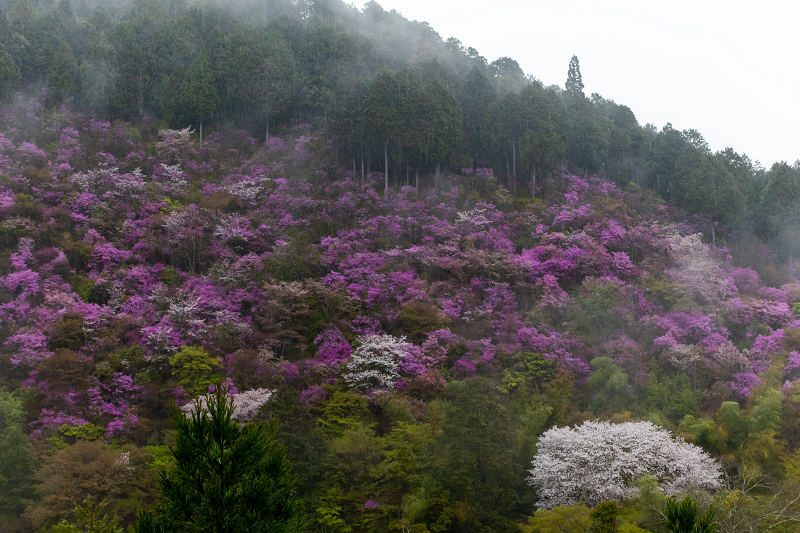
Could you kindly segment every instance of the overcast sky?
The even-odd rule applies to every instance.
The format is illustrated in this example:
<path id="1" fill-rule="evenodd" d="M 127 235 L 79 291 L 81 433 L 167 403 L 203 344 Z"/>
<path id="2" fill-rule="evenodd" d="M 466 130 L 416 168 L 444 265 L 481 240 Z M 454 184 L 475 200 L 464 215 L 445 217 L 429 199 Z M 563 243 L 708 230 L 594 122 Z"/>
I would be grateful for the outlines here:
<path id="1" fill-rule="evenodd" d="M 474 47 L 490 61 L 506 55 L 518 61 L 523 70 L 548 85 L 564 85 L 571 55 L 578 55 L 586 94 L 596 93 L 632 109 L 640 124 L 652 123 L 660 129 L 669 121 L 677 129 L 695 129 L 701 132 L 713 151 L 730 147 L 769 168 L 774 161 L 800 159 L 800 2 L 768 0 L 743 2 L 739 0 L 392 0 L 377 0 L 386 10 L 396 9 L 408 19 L 426 21 L 445 39 L 456 36 L 466 47 Z"/>

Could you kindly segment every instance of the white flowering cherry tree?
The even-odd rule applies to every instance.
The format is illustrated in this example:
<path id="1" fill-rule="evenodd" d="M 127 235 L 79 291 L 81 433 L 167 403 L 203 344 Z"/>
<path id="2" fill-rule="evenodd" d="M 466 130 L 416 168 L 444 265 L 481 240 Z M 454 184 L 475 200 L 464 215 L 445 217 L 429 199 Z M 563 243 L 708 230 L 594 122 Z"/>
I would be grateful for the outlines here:
<path id="1" fill-rule="evenodd" d="M 538 508 L 543 509 L 576 504 L 582 502 L 592 507 L 600 501 L 626 499 L 637 495 L 636 481 L 648 473 L 655 477 L 662 492 L 669 496 L 695 488 L 712 491 L 722 486 L 722 473 L 720 465 L 699 447 L 687 443 L 649 422 L 630 422 L 619 424 L 596 421 L 588 421 L 573 429 L 568 427 L 552 428 L 541 436 L 528 481 L 537 490 L 539 497 Z"/>
<path id="2" fill-rule="evenodd" d="M 231 395 L 234 409 L 230 418 L 242 425 L 252 421 L 258 413 L 263 405 L 269 400 L 274 391 L 260 388 L 246 391 Z M 209 414 L 209 408 L 208 406 L 209 398 L 213 399 L 214 393 L 209 394 L 199 396 L 194 402 L 190 402 L 182 406 L 181 409 L 188 417 L 198 403 L 201 409 Z"/>
<path id="3" fill-rule="evenodd" d="M 360 336 L 358 340 L 359 344 L 347 364 L 348 373 L 343 376 L 348 385 L 353 388 L 363 389 L 384 390 L 392 388 L 400 375 L 400 360 L 408 355 L 410 346 L 405 340 L 405 336 L 397 337 L 385 334 Z"/>

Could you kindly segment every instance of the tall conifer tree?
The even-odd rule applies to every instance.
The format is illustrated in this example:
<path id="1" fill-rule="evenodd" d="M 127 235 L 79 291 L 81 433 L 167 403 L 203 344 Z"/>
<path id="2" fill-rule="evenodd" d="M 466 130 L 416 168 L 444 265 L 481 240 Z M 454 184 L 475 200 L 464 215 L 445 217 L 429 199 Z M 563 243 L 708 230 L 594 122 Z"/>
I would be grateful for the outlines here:
<path id="1" fill-rule="evenodd" d="M 568 77 L 565 86 L 566 91 L 570 97 L 576 97 L 583 94 L 584 85 L 582 81 L 578 57 L 573 55 L 569 64 Z"/>
<path id="2" fill-rule="evenodd" d="M 285 449 L 274 441 L 276 426 L 274 421 L 266 425 L 250 423 L 240 427 L 232 418 L 234 406 L 223 387 L 217 387 L 216 392 L 206 398 L 207 412 L 198 402 L 188 417 L 173 405 L 172 412 L 173 422 L 177 431 L 176 444 L 172 449 L 175 465 L 160 474 L 161 503 L 154 513 L 144 512 L 139 515 L 135 530 L 139 533 L 175 532 L 188 533 L 241 533 L 259 531 L 293 533 L 303 530 L 302 505 L 294 493 L 294 480 L 289 471 L 289 463 Z"/>

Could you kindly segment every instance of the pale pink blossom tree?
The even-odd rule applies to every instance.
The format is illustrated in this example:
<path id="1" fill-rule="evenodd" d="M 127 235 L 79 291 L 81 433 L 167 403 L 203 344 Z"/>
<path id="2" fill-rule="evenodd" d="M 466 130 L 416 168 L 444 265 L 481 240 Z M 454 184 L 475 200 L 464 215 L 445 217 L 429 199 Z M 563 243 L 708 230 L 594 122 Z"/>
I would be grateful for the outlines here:
<path id="1" fill-rule="evenodd" d="M 656 477 L 660 490 L 668 496 L 694 489 L 713 491 L 722 486 L 721 466 L 699 447 L 690 444 L 649 422 L 630 422 L 619 424 L 596 421 L 588 421 L 574 429 L 567 427 L 555 427 L 544 433 L 538 442 L 538 452 L 533 461 L 528 482 L 536 488 L 539 496 L 538 508 L 542 509 L 583 503 L 592 506 L 601 501 L 626 499 L 638 495 L 636 481 L 648 474 Z"/>

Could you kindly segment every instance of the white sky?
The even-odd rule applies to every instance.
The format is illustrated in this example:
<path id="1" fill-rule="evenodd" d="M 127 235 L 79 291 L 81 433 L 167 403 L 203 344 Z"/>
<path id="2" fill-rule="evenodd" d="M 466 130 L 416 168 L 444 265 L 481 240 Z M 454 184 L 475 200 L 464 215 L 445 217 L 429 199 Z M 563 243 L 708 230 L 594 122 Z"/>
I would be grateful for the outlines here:
<path id="1" fill-rule="evenodd" d="M 467 47 L 474 47 L 490 62 L 505 55 L 517 60 L 524 71 L 548 85 L 564 85 L 571 55 L 578 55 L 586 94 L 596 93 L 631 108 L 640 124 L 651 123 L 661 128 L 670 121 L 676 129 L 695 129 L 701 132 L 713 151 L 730 147 L 769 168 L 774 161 L 800 159 L 800 3 L 792 0 L 726 0 L 376 0 L 385 10 L 395 9 L 411 20 L 427 21 L 444 39 L 454 36 Z"/>

